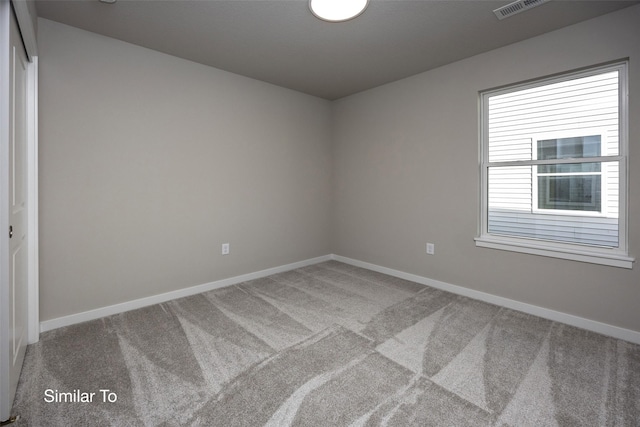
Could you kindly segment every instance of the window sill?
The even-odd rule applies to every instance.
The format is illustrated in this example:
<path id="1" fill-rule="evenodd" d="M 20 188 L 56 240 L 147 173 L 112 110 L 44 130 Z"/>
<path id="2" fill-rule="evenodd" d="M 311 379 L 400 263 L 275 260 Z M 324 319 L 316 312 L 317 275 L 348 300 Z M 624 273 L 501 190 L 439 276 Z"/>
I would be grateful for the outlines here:
<path id="1" fill-rule="evenodd" d="M 582 246 L 572 247 L 568 245 L 556 244 L 529 239 L 517 238 L 511 238 L 503 236 L 485 235 L 474 239 L 477 247 L 482 247 L 536 255 L 610 266 L 623 268 L 632 269 L 635 259 L 621 252 L 615 251 L 612 249 L 599 249 L 594 247 Z"/>

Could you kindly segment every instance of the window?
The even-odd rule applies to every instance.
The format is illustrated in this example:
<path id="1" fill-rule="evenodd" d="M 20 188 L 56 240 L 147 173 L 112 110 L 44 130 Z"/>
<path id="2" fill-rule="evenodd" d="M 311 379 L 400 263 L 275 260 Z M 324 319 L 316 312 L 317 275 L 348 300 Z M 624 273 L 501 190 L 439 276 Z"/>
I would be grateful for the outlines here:
<path id="1" fill-rule="evenodd" d="M 602 178 L 602 168 L 600 163 L 583 163 L 581 164 L 561 164 L 539 165 L 532 169 L 535 171 L 533 179 L 534 212 L 546 212 L 559 214 L 563 212 L 568 215 L 580 213 L 587 214 L 602 214 L 602 200 L 603 184 L 606 189 L 607 180 Z M 541 160 L 594 157 L 599 157 L 601 153 L 601 144 L 602 134 L 585 136 L 547 139 L 537 140 L 535 146 L 537 158 Z"/>
<path id="2" fill-rule="evenodd" d="M 631 268 L 634 260 L 628 255 L 626 225 L 627 143 L 626 138 L 627 108 L 626 62 L 623 62 L 481 93 L 481 205 L 479 235 L 475 240 L 478 246 L 556 257 L 621 267 Z"/>

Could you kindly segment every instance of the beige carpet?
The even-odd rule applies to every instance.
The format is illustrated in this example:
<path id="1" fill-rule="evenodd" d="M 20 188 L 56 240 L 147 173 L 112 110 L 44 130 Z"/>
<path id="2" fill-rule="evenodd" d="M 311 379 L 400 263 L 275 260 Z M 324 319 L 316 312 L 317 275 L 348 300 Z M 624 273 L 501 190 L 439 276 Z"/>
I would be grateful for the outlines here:
<path id="1" fill-rule="evenodd" d="M 41 426 L 381 426 L 640 426 L 640 346 L 459 296 L 367 270 L 332 261 L 45 333 L 38 344 L 29 346 L 14 409 L 22 417 L 18 425 Z"/>

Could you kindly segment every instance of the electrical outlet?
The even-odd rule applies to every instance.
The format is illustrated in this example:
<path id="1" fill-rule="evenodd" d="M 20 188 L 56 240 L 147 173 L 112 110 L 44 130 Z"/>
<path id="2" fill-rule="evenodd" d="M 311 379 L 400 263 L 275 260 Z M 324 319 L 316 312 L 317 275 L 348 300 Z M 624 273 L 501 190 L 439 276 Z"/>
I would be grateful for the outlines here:
<path id="1" fill-rule="evenodd" d="M 230 252 L 230 244 L 228 243 L 223 243 L 222 246 L 221 251 L 222 255 L 228 255 Z"/>
<path id="2" fill-rule="evenodd" d="M 426 253 L 432 255 L 435 253 L 435 245 L 432 243 L 427 243 L 426 246 Z"/>

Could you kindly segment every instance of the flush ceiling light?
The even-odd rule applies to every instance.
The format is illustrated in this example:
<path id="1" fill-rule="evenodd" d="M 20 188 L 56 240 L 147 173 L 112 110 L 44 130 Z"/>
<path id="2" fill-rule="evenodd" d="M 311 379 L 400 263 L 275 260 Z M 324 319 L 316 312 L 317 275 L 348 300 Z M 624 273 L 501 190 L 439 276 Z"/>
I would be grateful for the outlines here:
<path id="1" fill-rule="evenodd" d="M 368 4 L 369 0 L 309 0 L 309 7 L 312 13 L 319 19 L 331 22 L 340 22 L 352 19 L 364 12 Z"/>

